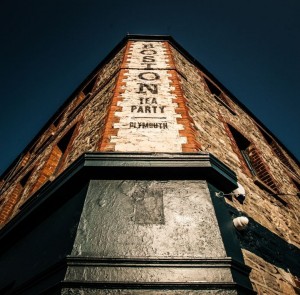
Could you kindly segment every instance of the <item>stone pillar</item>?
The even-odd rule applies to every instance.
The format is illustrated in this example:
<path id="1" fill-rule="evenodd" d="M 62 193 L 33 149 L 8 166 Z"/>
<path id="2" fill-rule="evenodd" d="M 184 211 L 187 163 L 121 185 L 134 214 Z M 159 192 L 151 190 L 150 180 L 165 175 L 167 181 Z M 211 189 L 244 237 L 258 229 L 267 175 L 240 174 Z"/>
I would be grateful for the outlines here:
<path id="1" fill-rule="evenodd" d="M 252 294 L 250 283 L 246 274 L 250 270 L 244 265 L 240 249 L 234 233 L 232 222 L 224 204 L 224 200 L 214 200 L 216 187 L 227 191 L 235 187 L 235 178 L 231 171 L 210 155 L 205 154 L 165 155 L 160 156 L 137 154 L 126 157 L 124 154 L 114 162 L 115 167 L 100 179 L 91 179 L 72 252 L 68 259 L 68 267 L 64 282 L 63 295 L 72 292 L 79 294 Z M 220 229 L 218 218 L 223 223 Z M 216 211 L 220 216 L 216 217 Z"/>
<path id="2" fill-rule="evenodd" d="M 176 295 L 187 294 L 254 294 L 248 277 L 250 269 L 244 265 L 240 247 L 235 234 L 231 218 L 227 210 L 224 200 L 216 197 L 215 192 L 221 190 L 228 193 L 236 187 L 236 178 L 234 173 L 210 154 L 198 154 L 88 153 L 79 158 L 52 182 L 47 183 L 34 198 L 29 199 L 22 207 L 20 212 L 0 234 L 0 291 L 4 294 L 114 294 L 153 295 L 172 294 Z"/>

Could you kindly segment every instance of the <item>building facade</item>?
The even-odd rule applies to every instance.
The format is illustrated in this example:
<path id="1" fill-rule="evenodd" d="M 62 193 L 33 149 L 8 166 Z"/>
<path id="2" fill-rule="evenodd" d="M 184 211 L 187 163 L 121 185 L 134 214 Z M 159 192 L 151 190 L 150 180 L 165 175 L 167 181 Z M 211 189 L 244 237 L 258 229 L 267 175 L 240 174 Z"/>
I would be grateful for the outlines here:
<path id="1" fill-rule="evenodd" d="M 2 175 L 0 203 L 0 240 L 2 272 L 0 279 L 1 294 L 254 294 L 299 294 L 300 261 L 299 212 L 300 169 L 298 161 L 262 123 L 198 62 L 169 36 L 133 36 L 129 35 L 121 42 L 78 88 L 48 122 L 19 157 Z M 248 217 L 248 226 L 244 228 L 245 219 L 239 217 Z"/>

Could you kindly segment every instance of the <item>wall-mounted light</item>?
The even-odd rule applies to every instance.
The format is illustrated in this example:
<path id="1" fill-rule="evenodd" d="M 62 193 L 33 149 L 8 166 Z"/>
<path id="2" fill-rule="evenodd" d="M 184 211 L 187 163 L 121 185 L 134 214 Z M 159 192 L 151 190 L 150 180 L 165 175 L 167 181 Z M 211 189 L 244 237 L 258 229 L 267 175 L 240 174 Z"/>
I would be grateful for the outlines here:
<path id="1" fill-rule="evenodd" d="M 233 219 L 233 223 L 236 229 L 240 231 L 241 230 L 243 230 L 247 228 L 249 221 L 249 219 L 248 218 L 244 216 L 239 216 L 241 217 L 237 217 Z"/>

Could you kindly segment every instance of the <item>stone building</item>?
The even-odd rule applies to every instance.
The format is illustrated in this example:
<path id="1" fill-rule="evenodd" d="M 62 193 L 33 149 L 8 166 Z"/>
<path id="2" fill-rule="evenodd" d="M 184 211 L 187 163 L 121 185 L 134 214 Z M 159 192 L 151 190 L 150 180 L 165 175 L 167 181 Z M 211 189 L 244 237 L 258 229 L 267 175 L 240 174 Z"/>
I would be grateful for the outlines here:
<path id="1" fill-rule="evenodd" d="M 127 35 L 107 57 L 73 93 L 1 177 L 0 214 L 0 294 L 259 294 L 299 294 L 300 261 L 299 214 L 300 169 L 298 161 L 264 125 L 196 60 L 169 36 L 143 36 Z"/>

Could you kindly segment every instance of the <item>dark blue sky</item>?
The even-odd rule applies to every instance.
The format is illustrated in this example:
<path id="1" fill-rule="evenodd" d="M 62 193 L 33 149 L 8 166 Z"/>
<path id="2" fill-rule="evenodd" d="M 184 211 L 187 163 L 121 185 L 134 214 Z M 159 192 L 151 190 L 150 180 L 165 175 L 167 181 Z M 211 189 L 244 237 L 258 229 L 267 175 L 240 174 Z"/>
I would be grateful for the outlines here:
<path id="1" fill-rule="evenodd" d="M 300 44 L 300 0 L 254 0 L 250 1 L 232 0 L 169 0 L 136 1 L 70 0 L 22 0 L 10 1 L 6 0 L 1 2 L 0 21 L 1 44 L 0 51 L 1 90 L 0 127 L 0 173 L 2 173 L 24 148 L 50 117 L 82 81 L 126 34 L 170 34 L 192 55 L 201 63 L 266 125 L 286 146 L 298 159 L 300 158 L 299 117 L 300 102 L 299 98 Z"/>

